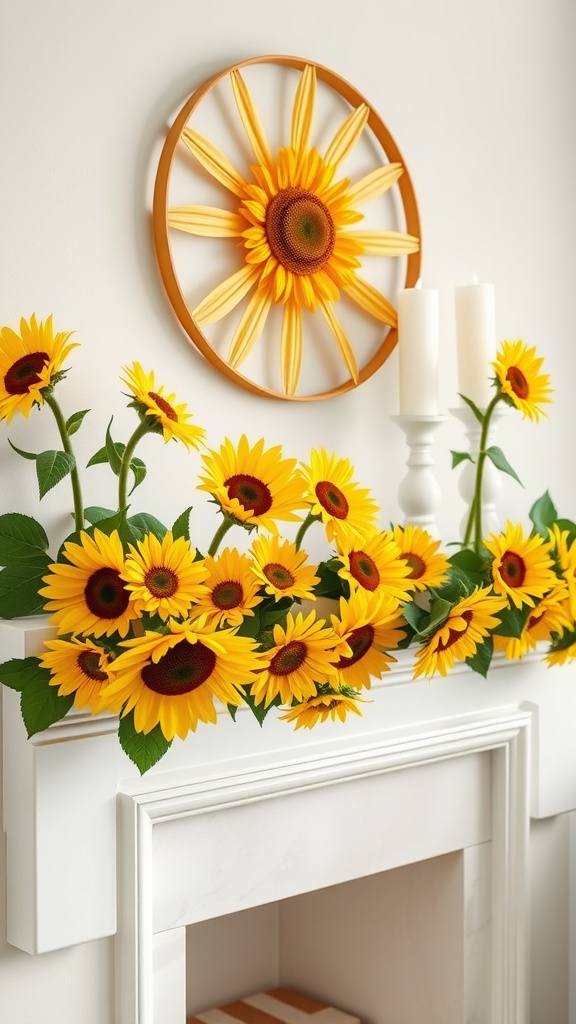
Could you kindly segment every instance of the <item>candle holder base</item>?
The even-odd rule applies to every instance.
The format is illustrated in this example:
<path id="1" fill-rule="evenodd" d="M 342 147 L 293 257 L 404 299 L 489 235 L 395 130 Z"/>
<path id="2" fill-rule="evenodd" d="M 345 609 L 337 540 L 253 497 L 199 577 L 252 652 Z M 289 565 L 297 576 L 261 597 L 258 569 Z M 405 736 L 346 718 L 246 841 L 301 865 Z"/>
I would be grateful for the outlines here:
<path id="1" fill-rule="evenodd" d="M 414 524 L 424 529 L 435 539 L 440 536 L 434 514 L 441 501 L 441 491 L 432 469 L 434 462 L 431 453 L 437 428 L 449 417 L 442 415 L 413 415 L 399 414 L 391 417 L 392 422 L 396 423 L 404 432 L 410 453 L 406 463 L 408 471 L 398 490 L 398 500 L 404 516 L 404 524 Z"/>

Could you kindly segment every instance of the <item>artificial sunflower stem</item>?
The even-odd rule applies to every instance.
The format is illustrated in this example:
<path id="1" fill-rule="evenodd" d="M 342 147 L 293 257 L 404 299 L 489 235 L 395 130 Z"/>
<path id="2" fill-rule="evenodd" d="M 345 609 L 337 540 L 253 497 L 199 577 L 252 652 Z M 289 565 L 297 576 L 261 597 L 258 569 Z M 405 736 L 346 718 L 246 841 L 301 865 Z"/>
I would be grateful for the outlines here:
<path id="1" fill-rule="evenodd" d="M 208 556 L 214 557 L 219 547 L 222 540 L 230 528 L 235 524 L 236 520 L 224 513 L 224 517 L 222 522 L 216 531 L 212 541 L 208 550 Z"/>
<path id="2" fill-rule="evenodd" d="M 483 416 L 482 420 L 476 468 L 474 492 L 471 504 L 469 516 L 462 545 L 466 547 L 470 545 L 473 536 L 472 548 L 479 555 L 482 545 L 482 487 L 484 466 L 487 454 L 487 443 L 492 415 L 497 404 L 503 397 L 500 390 L 490 402 Z"/>
<path id="3" fill-rule="evenodd" d="M 74 459 L 74 464 L 70 472 L 71 483 L 73 496 L 75 526 L 79 533 L 84 527 L 84 512 L 80 478 L 65 419 L 58 403 L 52 394 L 44 394 L 44 399 L 51 409 L 55 418 L 64 450 L 69 455 Z"/>
<path id="4" fill-rule="evenodd" d="M 300 550 L 303 539 L 309 527 L 321 517 L 317 515 L 314 515 L 310 512 L 302 523 L 297 533 L 295 541 L 295 547 L 297 551 Z"/>
<path id="5" fill-rule="evenodd" d="M 118 504 L 119 510 L 125 509 L 127 505 L 127 487 L 128 475 L 131 463 L 136 447 L 139 442 L 152 428 L 151 420 L 143 419 L 138 426 L 129 439 L 124 450 L 121 460 L 119 472 L 118 497 Z"/>

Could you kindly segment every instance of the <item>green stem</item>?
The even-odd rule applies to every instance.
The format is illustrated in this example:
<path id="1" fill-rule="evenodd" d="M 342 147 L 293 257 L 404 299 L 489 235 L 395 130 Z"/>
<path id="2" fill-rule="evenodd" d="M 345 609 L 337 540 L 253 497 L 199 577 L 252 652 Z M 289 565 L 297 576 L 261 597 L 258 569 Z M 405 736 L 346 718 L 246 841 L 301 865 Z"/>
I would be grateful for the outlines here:
<path id="1" fill-rule="evenodd" d="M 502 393 L 498 392 L 490 402 L 483 416 L 482 421 L 476 468 L 474 492 L 470 508 L 470 512 L 463 541 L 463 547 L 469 546 L 474 532 L 473 550 L 479 555 L 482 544 L 482 487 L 484 466 L 487 453 L 487 442 L 492 414 L 497 404 L 503 398 Z"/>
<path id="2" fill-rule="evenodd" d="M 214 557 L 224 536 L 235 523 L 234 519 L 224 514 L 223 520 L 219 527 L 218 527 L 208 550 L 208 556 Z"/>
<path id="3" fill-rule="evenodd" d="M 45 394 L 44 399 L 51 409 L 55 418 L 64 450 L 68 454 L 74 458 L 74 465 L 70 472 L 72 490 L 73 494 L 75 526 L 78 532 L 84 528 L 84 511 L 80 480 L 78 470 L 65 419 L 58 403 L 53 395 Z"/>
<path id="4" fill-rule="evenodd" d="M 302 523 L 297 533 L 295 544 L 296 550 L 300 550 L 303 539 L 305 534 L 312 524 L 318 520 L 320 516 L 309 513 Z"/>
<path id="5" fill-rule="evenodd" d="M 127 483 L 130 466 L 135 449 L 138 443 L 150 430 L 150 423 L 143 419 L 132 435 L 127 443 L 122 456 L 119 472 L 118 495 L 118 504 L 119 510 L 125 509 L 127 505 Z"/>

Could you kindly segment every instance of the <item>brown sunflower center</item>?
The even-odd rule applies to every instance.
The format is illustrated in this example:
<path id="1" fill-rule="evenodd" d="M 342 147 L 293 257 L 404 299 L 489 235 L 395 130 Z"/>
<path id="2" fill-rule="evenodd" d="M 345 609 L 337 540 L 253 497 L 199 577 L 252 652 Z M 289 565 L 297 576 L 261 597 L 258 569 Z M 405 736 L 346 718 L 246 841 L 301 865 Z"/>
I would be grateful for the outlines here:
<path id="1" fill-rule="evenodd" d="M 104 682 L 108 680 L 108 674 L 100 669 L 100 659 L 98 654 L 94 651 L 83 650 L 79 655 L 77 659 L 77 664 L 81 672 L 89 679 L 98 682 Z"/>
<path id="2" fill-rule="evenodd" d="M 176 696 L 188 693 L 198 688 L 210 677 L 216 663 L 216 656 L 214 652 L 199 641 L 192 644 L 184 638 L 155 663 L 150 663 L 143 667 L 141 674 L 142 679 L 147 688 L 163 696 Z"/>
<path id="3" fill-rule="evenodd" d="M 501 558 L 500 571 L 501 578 L 506 585 L 512 587 L 519 587 L 523 585 L 526 574 L 526 566 L 522 557 L 515 552 L 511 551 L 506 551 Z"/>
<path id="4" fill-rule="evenodd" d="M 371 648 L 373 643 L 375 632 L 373 626 L 369 624 L 366 624 L 353 630 L 347 641 L 353 652 L 352 656 L 346 657 L 342 657 L 337 664 L 336 668 L 343 669 L 349 667 L 362 659 Z"/>
<path id="5" fill-rule="evenodd" d="M 307 648 L 305 642 L 294 640 L 288 643 L 275 654 L 270 663 L 270 670 L 272 674 L 279 676 L 284 675 L 289 675 L 297 670 L 305 660 L 307 652 Z"/>
<path id="6" fill-rule="evenodd" d="M 533 614 L 529 617 L 527 624 L 527 629 L 532 629 L 539 625 L 545 615 L 545 611 L 543 610 Z"/>
<path id="7" fill-rule="evenodd" d="M 288 188 L 280 191 L 273 197 L 267 208 L 265 228 L 271 251 L 281 265 L 286 269 L 296 275 L 304 275 L 313 273 L 321 269 L 333 252 L 335 239 L 335 228 L 331 214 L 318 197 L 304 189 L 298 188 Z"/>
<path id="8" fill-rule="evenodd" d="M 177 591 L 179 582 L 178 577 L 174 571 L 165 566 L 151 567 L 144 577 L 145 585 L 152 596 L 157 599 L 168 598 L 172 597 Z"/>
<path id="9" fill-rule="evenodd" d="M 22 395 L 27 393 L 33 385 L 37 384 L 41 379 L 39 375 L 44 367 L 49 361 L 49 355 L 45 352 L 36 352 L 27 354 L 14 362 L 4 377 L 4 385 L 7 392 L 13 395 Z"/>
<path id="10" fill-rule="evenodd" d="M 465 630 L 449 629 L 448 638 L 444 641 L 440 640 L 437 649 L 439 651 L 444 651 L 450 647 L 459 639 L 464 636 L 467 631 L 467 627 Z M 464 619 L 468 626 L 473 617 L 473 613 L 471 610 L 467 610 L 462 613 L 460 617 Z"/>
<path id="11" fill-rule="evenodd" d="M 93 572 L 87 581 L 84 591 L 86 603 L 91 613 L 99 618 L 115 619 L 123 614 L 128 606 L 129 600 L 129 593 L 125 588 L 117 570 L 108 567 L 104 567 Z"/>
<path id="12" fill-rule="evenodd" d="M 237 499 L 246 511 L 251 511 L 255 515 L 262 515 L 269 511 L 272 505 L 272 497 L 269 489 L 264 482 L 253 476 L 245 474 L 239 474 L 231 476 L 224 482 L 228 490 L 229 497 Z"/>
<path id="13" fill-rule="evenodd" d="M 426 565 L 423 559 L 419 555 L 412 553 L 404 554 L 401 557 L 407 564 L 411 571 L 408 578 L 413 579 L 418 579 L 422 577 L 426 570 Z"/>
<path id="14" fill-rule="evenodd" d="M 326 511 L 335 518 L 342 520 L 347 518 L 349 511 L 349 505 L 345 496 L 341 490 L 332 483 L 328 481 L 319 481 L 314 489 L 319 502 Z"/>
<path id="15" fill-rule="evenodd" d="M 380 575 L 377 566 L 370 556 L 363 551 L 352 551 L 349 557 L 351 576 L 366 590 L 373 591 L 377 588 L 380 582 Z"/>
<path id="16" fill-rule="evenodd" d="M 235 580 L 229 580 L 218 583 L 214 588 L 212 592 L 212 599 L 215 606 L 222 610 L 228 610 L 239 606 L 242 602 L 244 596 L 241 584 Z"/>
<path id="17" fill-rule="evenodd" d="M 263 569 L 263 573 L 270 583 L 280 590 L 286 589 L 292 586 L 295 581 L 294 577 L 290 571 L 284 566 L 278 563 L 268 563 Z"/>
<path id="18" fill-rule="evenodd" d="M 160 395 L 152 391 L 149 391 L 148 395 L 165 415 L 172 421 L 177 422 L 178 420 L 178 415 L 171 405 Z"/>
<path id="19" fill-rule="evenodd" d="M 521 370 L 517 366 L 512 366 L 507 370 L 506 378 L 517 397 L 521 399 L 526 399 L 529 394 L 529 387 L 527 379 Z"/>

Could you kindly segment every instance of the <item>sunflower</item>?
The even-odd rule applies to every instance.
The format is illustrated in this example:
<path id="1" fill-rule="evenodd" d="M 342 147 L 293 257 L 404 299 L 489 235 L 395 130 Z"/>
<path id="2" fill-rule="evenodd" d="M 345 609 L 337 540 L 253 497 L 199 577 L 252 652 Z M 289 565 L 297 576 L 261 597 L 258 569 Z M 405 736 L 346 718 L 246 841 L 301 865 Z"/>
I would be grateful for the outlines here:
<path id="1" fill-rule="evenodd" d="M 539 372 L 543 362 L 542 357 L 536 357 L 536 347 L 530 348 L 519 339 L 514 341 L 503 341 L 493 365 L 500 383 L 501 392 L 518 408 L 524 417 L 537 421 L 546 414 L 540 406 L 552 400 L 548 397 L 554 391 L 550 386 L 550 376 Z"/>
<path id="2" fill-rule="evenodd" d="M 40 665 L 51 672 L 50 685 L 58 687 L 58 696 L 64 696 L 74 693 L 74 704 L 79 710 L 87 706 L 94 716 L 106 710 L 118 713 L 123 702 L 109 702 L 103 699 L 102 692 L 104 687 L 109 684 L 113 677 L 113 665 L 110 664 L 107 652 L 97 644 L 73 637 L 69 640 L 57 639 L 43 641 L 47 649 L 40 658 Z"/>
<path id="3" fill-rule="evenodd" d="M 532 606 L 557 584 L 558 580 L 553 567 L 554 563 L 550 553 L 552 545 L 537 534 L 525 539 L 522 525 L 507 521 L 504 533 L 491 535 L 483 544 L 493 557 L 491 568 L 494 590 L 497 594 L 506 595 L 512 604 L 518 608 L 525 604 Z"/>
<path id="4" fill-rule="evenodd" d="M 400 549 L 401 557 L 407 564 L 410 570 L 409 579 L 413 582 L 415 590 L 425 590 L 432 587 L 437 587 L 446 581 L 449 564 L 448 558 L 443 552 L 439 552 L 441 541 L 434 540 L 428 532 L 419 526 L 409 524 L 404 527 L 396 525 L 393 529 L 393 536 Z"/>
<path id="5" fill-rule="evenodd" d="M 492 595 L 490 587 L 477 587 L 471 594 L 452 607 L 445 621 L 415 656 L 414 679 L 422 675 L 430 677 L 438 672 L 444 677 L 457 661 L 465 661 L 473 655 L 492 629 L 499 625 L 497 613 L 507 606 L 507 598 Z"/>
<path id="6" fill-rule="evenodd" d="M 260 656 L 255 652 L 256 642 L 250 638 L 236 635 L 229 629 L 217 631 L 203 617 L 191 622 L 178 622 L 171 618 L 168 623 L 169 633 L 146 632 L 145 636 L 125 641 L 120 645 L 126 648 L 114 662 L 115 677 L 104 691 L 103 698 L 121 701 L 123 716 L 133 710 L 135 731 L 148 734 L 158 723 L 166 740 L 172 740 L 176 734 L 183 739 L 190 730 L 195 731 L 199 721 L 213 724 L 217 719 L 214 697 L 226 705 L 239 706 L 243 700 L 243 687 L 261 666 Z"/>
<path id="7" fill-rule="evenodd" d="M 367 533 L 374 529 L 375 522 L 379 509 L 370 496 L 370 492 L 357 486 L 352 480 L 353 468 L 349 460 L 335 455 L 328 455 L 324 449 L 310 451 L 310 465 L 302 468 L 307 487 L 306 499 L 310 507 L 310 514 L 321 518 L 326 530 L 328 540 L 356 542 L 363 539 Z"/>
<path id="8" fill-rule="evenodd" d="M 553 544 L 553 554 L 557 560 L 558 568 L 569 592 L 567 598 L 571 619 L 576 622 L 576 541 L 569 542 L 569 530 L 562 530 L 556 522 L 550 532 L 550 537 Z"/>
<path id="9" fill-rule="evenodd" d="M 364 216 L 355 208 L 390 189 L 404 171 L 400 163 L 385 164 L 353 184 L 347 179 L 336 179 L 336 172 L 362 135 L 369 118 L 369 107 L 363 102 L 347 116 L 322 156 L 310 143 L 316 93 L 316 70 L 307 64 L 299 80 L 293 106 L 290 145 L 272 153 L 246 84 L 237 69 L 229 76 L 240 118 L 256 158 L 247 179 L 210 141 L 188 126 L 182 131 L 182 142 L 207 172 L 233 195 L 234 211 L 193 205 L 168 210 L 169 226 L 196 235 L 236 238 L 245 262 L 243 267 L 216 287 L 192 313 L 199 326 L 218 321 L 236 307 L 249 292 L 253 291 L 232 338 L 227 362 L 235 369 L 248 355 L 260 335 L 273 304 L 282 305 L 281 362 L 284 392 L 293 396 L 297 386 L 302 358 L 303 306 L 313 312 L 320 309 L 334 337 L 339 353 L 352 379 L 358 384 L 358 371 L 352 347 L 333 309 L 342 291 L 364 311 L 384 324 L 396 327 L 397 313 L 385 296 L 357 274 L 361 254 L 396 256 L 417 252 L 420 241 L 414 236 L 392 231 L 348 230 Z"/>
<path id="10" fill-rule="evenodd" d="M 545 660 L 550 666 L 566 664 L 576 660 L 576 635 L 573 630 L 561 638 L 560 642 L 554 645 L 545 656 Z"/>
<path id="11" fill-rule="evenodd" d="M 396 659 L 387 653 L 385 649 L 395 649 L 406 634 L 400 627 L 406 624 L 395 599 L 380 591 L 370 592 L 359 588 L 352 592 L 349 600 L 340 597 L 339 616 L 331 615 L 332 626 L 342 642 L 342 653 L 336 665 L 339 675 L 339 685 L 358 689 L 371 686 L 371 677 L 379 678 Z"/>
<path id="12" fill-rule="evenodd" d="M 566 591 L 564 587 L 558 586 L 535 604 L 525 623 L 520 637 L 509 637 L 494 635 L 494 641 L 495 649 L 504 651 L 506 658 L 510 660 L 520 659 L 531 650 L 535 650 L 539 642 L 551 641 L 553 635 L 560 635 L 573 624 L 566 607 Z"/>
<path id="13" fill-rule="evenodd" d="M 283 540 L 275 536 L 263 536 L 256 537 L 251 547 L 252 569 L 260 585 L 264 587 L 265 593 L 272 596 L 277 600 L 283 597 L 289 597 L 293 600 L 300 599 L 314 599 L 313 588 L 320 579 L 315 573 L 315 567 L 307 562 L 308 554 L 303 550 L 297 550 L 294 543 L 288 540 Z"/>
<path id="14" fill-rule="evenodd" d="M 0 420 L 5 419 L 9 424 L 17 411 L 27 418 L 34 404 L 41 404 L 44 400 L 44 392 L 60 378 L 62 364 L 71 350 L 78 345 L 68 342 L 72 332 L 53 333 L 52 315 L 45 321 L 38 322 L 33 314 L 28 323 L 23 317 L 20 322 L 20 335 L 7 326 L 0 329 Z"/>
<path id="15" fill-rule="evenodd" d="M 185 404 L 176 404 L 175 394 L 165 395 L 163 385 L 155 385 L 155 375 L 153 371 L 147 374 L 139 362 L 134 362 L 131 367 L 122 367 L 127 376 L 119 379 L 127 385 L 134 396 L 133 404 L 142 419 L 150 424 L 150 430 L 162 434 L 166 443 L 172 439 L 180 440 L 188 449 L 192 447 L 198 449 L 202 446 L 205 435 L 204 429 L 189 422 L 191 417 Z"/>
<path id="16" fill-rule="evenodd" d="M 76 633 L 98 637 L 118 632 L 122 637 L 126 636 L 132 619 L 136 617 L 131 595 L 122 578 L 124 570 L 124 555 L 118 531 L 114 531 L 108 536 L 96 528 L 93 538 L 83 530 L 80 534 L 80 544 L 69 542 L 64 543 L 64 555 L 67 561 L 55 563 L 49 566 L 50 574 L 42 578 L 46 586 L 39 590 L 39 594 L 48 599 L 44 608 L 54 613 L 51 620 L 61 634 Z"/>
<path id="17" fill-rule="evenodd" d="M 293 699 L 300 701 L 316 696 L 316 686 L 334 678 L 336 673 L 335 662 L 339 659 L 335 649 L 338 639 L 333 629 L 326 626 L 325 619 L 317 619 L 313 610 L 306 618 L 299 612 L 295 617 L 288 611 L 285 627 L 277 623 L 273 628 L 274 647 L 265 652 L 266 666 L 252 683 L 251 692 L 257 704 L 264 703 L 267 708 L 278 695 L 283 704 L 291 704 Z"/>
<path id="18" fill-rule="evenodd" d="M 262 598 L 259 594 L 260 585 L 252 570 L 252 563 L 249 555 L 239 553 L 237 549 L 226 548 L 216 557 L 206 556 L 204 563 L 207 571 L 206 584 L 194 610 L 194 614 L 199 613 L 206 614 L 213 628 L 226 623 L 230 626 L 239 627 L 245 616 L 254 616 L 253 608 L 261 602 Z"/>
<path id="19" fill-rule="evenodd" d="M 175 539 L 169 530 L 161 541 L 150 532 L 134 546 L 130 545 L 122 576 L 127 591 L 131 594 L 136 613 L 158 614 L 165 622 L 169 617 L 185 617 L 189 612 L 190 606 L 198 601 L 207 589 L 203 584 L 209 574 L 203 560 L 196 560 L 196 552 L 191 546 L 189 541 L 181 537 Z"/>
<path id="20" fill-rule="evenodd" d="M 340 544 L 338 557 L 342 563 L 342 567 L 338 570 L 338 574 L 349 582 L 351 590 L 361 588 L 372 592 L 378 590 L 387 594 L 400 603 L 409 599 L 411 593 L 415 588 L 415 583 L 410 577 L 411 569 L 402 555 L 400 547 L 390 531 L 373 531 L 360 543 L 349 542 Z"/>
<path id="21" fill-rule="evenodd" d="M 246 435 L 242 435 L 236 449 L 227 437 L 218 452 L 212 451 L 202 456 L 207 476 L 201 476 L 197 489 L 208 491 L 220 505 L 224 513 L 249 526 L 262 527 L 274 533 L 278 532 L 275 520 L 296 521 L 300 519 L 294 510 L 305 506 L 303 495 L 304 485 L 301 474 L 296 469 L 297 459 L 283 459 L 281 445 L 264 450 L 264 439 L 258 440 L 251 448 Z"/>
<path id="22" fill-rule="evenodd" d="M 339 720 L 343 722 L 351 711 L 361 717 L 362 713 L 357 705 L 361 698 L 340 692 L 331 692 L 318 694 L 301 703 L 294 705 L 284 714 L 279 716 L 281 720 L 295 722 L 295 729 L 304 728 L 312 729 L 318 722 L 324 722 L 329 718 L 333 721 Z"/>

